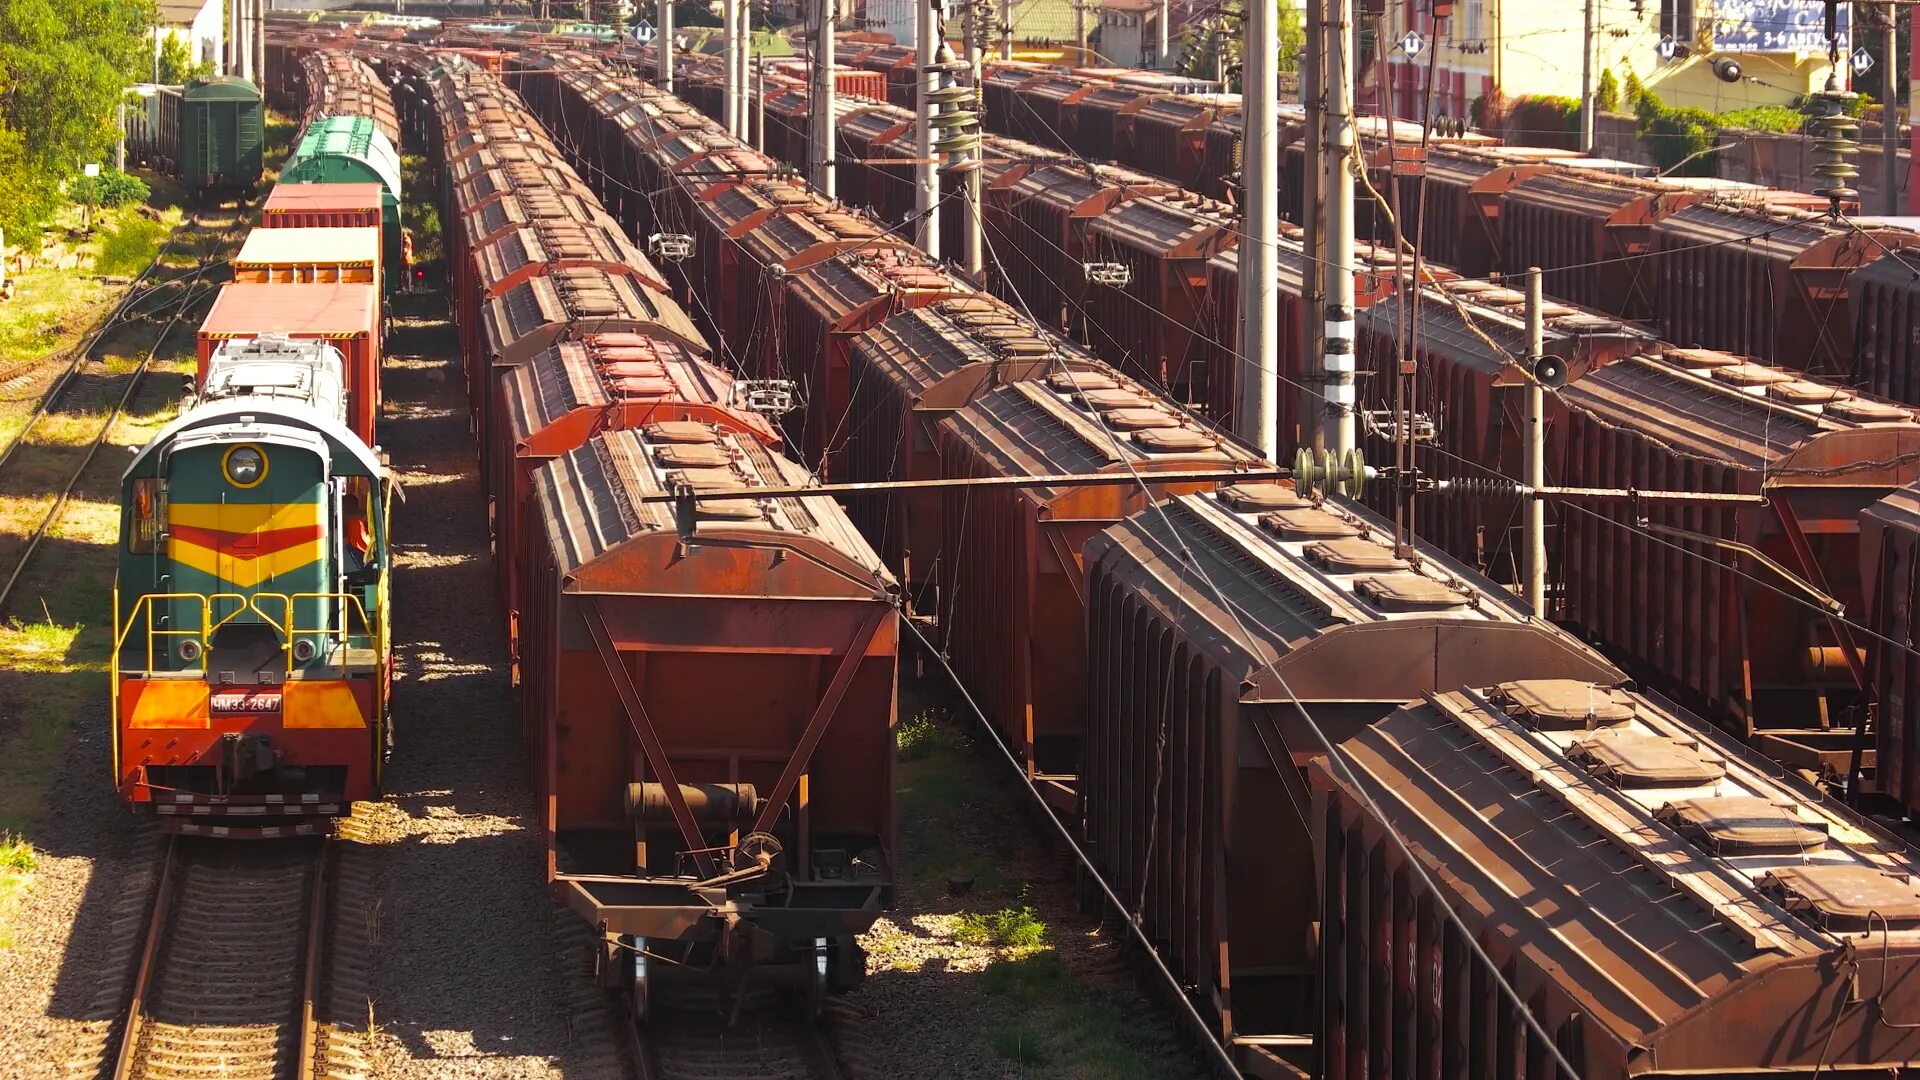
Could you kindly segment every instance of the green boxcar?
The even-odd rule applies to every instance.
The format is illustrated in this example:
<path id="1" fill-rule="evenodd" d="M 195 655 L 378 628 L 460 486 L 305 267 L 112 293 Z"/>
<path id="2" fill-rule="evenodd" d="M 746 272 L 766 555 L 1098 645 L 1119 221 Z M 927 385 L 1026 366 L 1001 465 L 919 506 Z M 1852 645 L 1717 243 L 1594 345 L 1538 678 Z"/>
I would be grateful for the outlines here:
<path id="1" fill-rule="evenodd" d="M 263 104 L 259 88 L 240 78 L 217 77 L 196 81 L 182 89 L 179 110 L 179 178 L 193 188 L 249 189 L 257 184 L 263 171 Z"/>
<path id="2" fill-rule="evenodd" d="M 400 157 L 397 150 L 370 118 L 354 116 L 330 116 L 317 118 L 307 127 L 279 175 L 280 183 L 380 183 L 383 188 L 383 265 L 390 268 L 402 267 L 401 212 L 402 197 Z"/>

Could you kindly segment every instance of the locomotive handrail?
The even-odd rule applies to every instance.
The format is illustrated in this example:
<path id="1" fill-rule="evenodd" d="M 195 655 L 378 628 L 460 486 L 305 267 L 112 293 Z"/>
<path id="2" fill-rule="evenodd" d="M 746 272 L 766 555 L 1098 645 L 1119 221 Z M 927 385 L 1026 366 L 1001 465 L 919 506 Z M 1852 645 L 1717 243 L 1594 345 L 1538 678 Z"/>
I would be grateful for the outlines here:
<path id="1" fill-rule="evenodd" d="M 196 638 L 200 646 L 200 657 L 207 654 L 207 638 L 220 626 L 251 606 L 246 596 L 236 593 L 155 593 L 140 595 L 123 626 L 117 628 L 114 649 L 114 675 L 118 675 L 122 669 L 120 658 L 125 643 L 143 609 L 147 618 L 146 651 L 146 671 L 154 671 L 154 639 L 176 636 Z M 153 625 L 152 606 L 155 601 L 184 601 L 198 601 L 201 610 L 199 629 L 156 629 Z M 240 606 L 217 624 L 209 625 L 213 603 L 223 599 L 238 601 Z"/>
<path id="2" fill-rule="evenodd" d="M 251 611 L 279 634 L 289 673 L 294 670 L 293 642 L 299 635 L 314 636 L 329 641 L 336 638 L 344 651 L 353 632 L 351 628 L 356 616 L 374 651 L 378 652 L 385 637 L 377 623 L 368 617 L 362 599 L 354 593 L 329 592 L 306 592 L 290 594 L 257 592 L 250 597 L 240 593 L 165 593 L 141 594 L 124 623 L 116 629 L 113 672 L 116 677 L 124 670 L 120 657 L 125 644 L 143 613 L 146 618 L 146 672 L 155 671 L 155 639 L 191 636 L 200 646 L 199 659 L 209 652 L 208 640 L 214 632 L 245 612 Z M 198 628 L 184 629 L 156 628 L 152 619 L 155 602 L 197 601 L 201 610 Z M 342 604 L 340 626 L 302 627 L 296 624 L 296 604 L 305 599 Z M 217 622 L 211 622 L 214 605 L 223 599 L 237 602 L 236 608 Z M 261 600 L 278 600 L 282 606 L 280 621 L 259 607 Z M 197 669 L 205 671 L 203 658 Z M 344 654 L 340 663 L 345 670 Z"/>

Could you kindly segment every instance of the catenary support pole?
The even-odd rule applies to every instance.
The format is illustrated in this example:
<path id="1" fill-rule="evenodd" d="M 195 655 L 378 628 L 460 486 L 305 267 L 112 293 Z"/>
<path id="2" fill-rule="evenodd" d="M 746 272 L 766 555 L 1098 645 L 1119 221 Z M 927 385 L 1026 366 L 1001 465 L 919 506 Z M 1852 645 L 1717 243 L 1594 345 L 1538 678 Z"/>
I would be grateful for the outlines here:
<path id="1" fill-rule="evenodd" d="M 1592 152 L 1595 142 L 1596 108 L 1594 78 L 1594 59 L 1596 24 L 1596 0 L 1584 0 L 1582 50 L 1581 95 L 1579 118 L 1580 125 L 1579 144 L 1583 152 Z"/>
<path id="2" fill-rule="evenodd" d="M 1278 195 L 1277 94 L 1278 42 L 1276 5 L 1256 2 L 1247 6 L 1242 53 L 1243 151 L 1242 175 L 1246 198 L 1239 247 L 1242 325 L 1237 428 L 1242 436 L 1270 460 L 1278 460 L 1276 421 L 1278 388 L 1277 285 Z"/>
<path id="3" fill-rule="evenodd" d="M 938 76 L 934 69 L 942 11 L 941 0 L 916 0 L 916 54 L 918 86 L 916 120 L 915 211 L 914 235 L 921 249 L 937 259 L 940 255 L 938 220 L 938 176 L 932 147 L 933 133 L 930 123 L 933 105 L 927 95 L 938 88 Z"/>
<path id="4" fill-rule="evenodd" d="M 1012 17 L 1013 0 L 999 0 L 999 27 L 1000 58 L 1004 61 L 1011 61 L 1013 57 L 1013 21 Z"/>
<path id="5" fill-rule="evenodd" d="M 1354 341 L 1356 301 L 1353 268 L 1355 259 L 1353 170 L 1355 162 L 1353 58 L 1355 54 L 1353 0 L 1328 0 L 1325 58 L 1328 136 L 1326 150 L 1326 256 L 1321 266 L 1326 298 L 1322 388 L 1324 447 L 1337 461 L 1355 447 L 1355 414 L 1356 394 Z"/>
<path id="6" fill-rule="evenodd" d="M 1545 528 L 1545 505 L 1542 499 L 1529 498 L 1524 505 L 1525 523 L 1523 562 L 1524 598 L 1537 618 L 1547 619 Z M 1539 381 L 1530 377 L 1523 388 L 1526 396 L 1523 466 L 1525 484 L 1536 492 L 1545 486 L 1544 451 L 1544 389 Z M 1529 366 L 1538 361 L 1544 354 L 1544 306 L 1541 268 L 1533 267 L 1527 273 L 1526 314 Z"/>
<path id="7" fill-rule="evenodd" d="M 1904 203 L 1903 194 L 1900 190 L 1900 173 L 1898 157 L 1899 138 L 1898 111 L 1898 77 L 1899 69 L 1898 24 L 1902 5 L 1891 3 L 1886 5 L 1887 26 L 1880 99 L 1884 104 L 1882 130 L 1882 176 L 1884 213 L 1890 216 L 1900 216 Z"/>
<path id="8" fill-rule="evenodd" d="M 1322 227 L 1323 170 L 1320 166 L 1325 144 L 1325 86 L 1321 47 L 1324 37 L 1325 0 L 1305 0 L 1304 40 L 1316 46 L 1302 49 L 1301 82 L 1304 113 L 1303 145 L 1304 161 L 1299 221 L 1303 222 L 1303 246 L 1313 268 L 1325 254 L 1325 231 Z M 1319 381 L 1325 307 L 1325 296 L 1321 276 L 1310 269 L 1304 274 L 1304 297 L 1298 356 L 1305 358 L 1305 374 L 1291 390 L 1297 394 L 1296 418 L 1300 429 L 1288 434 L 1296 446 L 1321 447 Z"/>
<path id="9" fill-rule="evenodd" d="M 810 146 L 814 185 L 823 198 L 837 201 L 837 172 L 834 159 L 837 152 L 835 133 L 838 0 L 820 0 L 820 21 L 816 42 L 816 83 L 813 93 L 814 108 L 810 116 L 812 131 Z"/>
<path id="10" fill-rule="evenodd" d="M 982 212 L 983 179 L 980 164 L 985 152 L 981 147 L 970 154 L 972 161 L 963 178 L 966 194 L 962 211 L 964 218 L 962 268 L 975 284 L 984 285 L 984 242 Z M 976 117 L 982 117 L 984 110 L 982 83 L 985 28 L 984 24 L 985 0 L 961 0 L 965 4 L 964 35 L 965 60 L 968 68 L 968 84 L 972 91 L 971 109 Z"/>
<path id="11" fill-rule="evenodd" d="M 675 50 L 674 45 L 674 0 L 658 0 L 655 44 L 657 63 L 657 84 L 670 94 L 674 91 Z"/>

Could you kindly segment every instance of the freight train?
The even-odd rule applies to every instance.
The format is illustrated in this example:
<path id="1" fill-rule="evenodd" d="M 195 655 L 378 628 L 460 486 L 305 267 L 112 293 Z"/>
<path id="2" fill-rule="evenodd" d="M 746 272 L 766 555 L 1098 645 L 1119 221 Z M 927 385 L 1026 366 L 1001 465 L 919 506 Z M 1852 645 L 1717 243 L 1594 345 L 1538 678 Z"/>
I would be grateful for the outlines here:
<path id="1" fill-rule="evenodd" d="M 251 193 L 263 174 L 264 112 L 260 90 L 248 81 L 228 75 L 193 80 L 185 86 L 143 85 L 132 88 L 141 105 L 123 111 L 123 133 L 129 162 L 176 178 L 197 193 L 225 196 Z"/>
<path id="2" fill-rule="evenodd" d="M 891 900 L 894 823 L 890 771 L 900 627 L 895 580 L 836 503 L 779 494 L 814 482 L 811 472 L 791 456 L 749 382 L 709 353 L 708 338 L 676 301 L 666 273 L 635 247 L 512 90 L 478 64 L 399 48 L 386 56 L 405 89 L 400 109 L 438 175 L 460 347 L 494 533 L 499 586 L 533 779 L 542 796 L 551 894 L 597 930 L 601 982 L 622 992 L 641 1021 L 651 1016 L 661 986 L 678 978 L 768 979 L 790 984 L 815 1008 L 865 975 L 856 938 Z"/>
<path id="3" fill-rule="evenodd" d="M 1665 701 L 1462 563 L 1427 545 L 1396 546 L 1393 526 L 1368 510 L 1289 485 L 1246 480 L 1154 484 L 1156 463 L 1252 478 L 1263 467 L 1165 397 L 824 201 L 678 103 L 578 53 L 526 53 L 509 72 L 628 227 L 667 242 L 669 275 L 747 378 L 791 384 L 796 404 L 783 423 L 789 445 L 833 480 L 1012 478 L 1057 470 L 1114 474 L 1111 484 L 903 491 L 849 505 L 928 630 L 1053 806 L 1078 819 L 1095 858 L 1241 1066 L 1252 1075 L 1551 1075 L 1556 1051 L 1583 1077 L 1887 1071 L 1912 1056 L 1906 1033 L 1872 1018 L 1904 1012 L 1905 919 L 1883 922 L 1846 898 L 1920 911 L 1913 860 L 1891 837 Z M 1366 778 L 1370 754 L 1408 770 L 1412 815 L 1454 816 L 1423 834 Z M 1551 869 L 1574 851 L 1607 918 L 1598 919 Z M 1845 416 L 1801 412 L 1802 439 L 1853 437 Z M 1769 408 L 1770 399 L 1686 386 L 1702 402 Z M 1491 702 L 1498 716 L 1432 719 L 1459 700 Z M 1692 1010 L 1754 1037 L 1705 1038 Z M 609 509 L 663 498 L 634 479 Z M 1850 997 L 1848 971 L 1896 973 Z M 1404 746 L 1430 728 L 1443 741 L 1409 759 Z M 580 501 L 566 521 L 610 520 Z M 1411 854 L 1383 837 L 1419 836 Z"/>
<path id="4" fill-rule="evenodd" d="M 379 795 L 384 760 L 392 745 L 389 510 L 395 490 L 377 443 L 387 250 L 397 185 L 359 183 L 360 173 L 321 164 L 335 151 L 308 141 L 262 207 L 261 226 L 247 237 L 197 334 L 196 390 L 178 418 L 141 449 L 122 481 L 112 694 L 114 776 L 122 799 L 152 809 L 175 831 L 220 836 L 270 837 L 318 832 L 358 801 Z M 363 68 L 358 97 L 316 76 L 303 83 L 309 136 L 335 122 L 326 103 L 378 112 L 387 90 Z"/>

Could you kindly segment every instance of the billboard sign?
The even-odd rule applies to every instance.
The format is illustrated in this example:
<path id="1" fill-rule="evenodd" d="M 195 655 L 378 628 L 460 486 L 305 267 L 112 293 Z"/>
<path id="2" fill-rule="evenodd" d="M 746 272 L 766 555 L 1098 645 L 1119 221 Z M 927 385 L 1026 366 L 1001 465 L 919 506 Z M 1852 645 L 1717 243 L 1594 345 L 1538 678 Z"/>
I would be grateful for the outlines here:
<path id="1" fill-rule="evenodd" d="M 1713 49 L 1718 52 L 1739 53 L 1826 53 L 1828 46 L 1825 31 L 1825 8 L 1821 0 L 1719 0 L 1714 9 Z M 1839 51 L 1844 54 L 1850 50 L 1850 5 L 1842 3 L 1838 8 Z"/>

